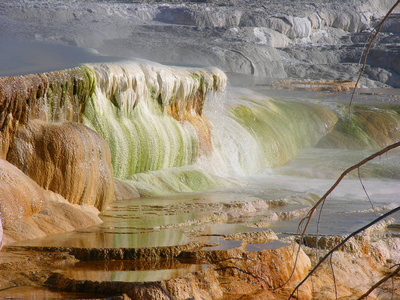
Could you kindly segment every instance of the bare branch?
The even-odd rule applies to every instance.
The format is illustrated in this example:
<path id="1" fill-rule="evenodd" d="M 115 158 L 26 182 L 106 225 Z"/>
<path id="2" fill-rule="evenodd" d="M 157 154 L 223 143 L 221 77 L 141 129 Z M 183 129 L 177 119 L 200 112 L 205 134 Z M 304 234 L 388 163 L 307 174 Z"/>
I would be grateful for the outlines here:
<path id="1" fill-rule="evenodd" d="M 368 55 L 373 42 L 378 34 L 383 24 L 389 16 L 400 2 L 400 0 L 398 0 L 391 8 L 385 16 L 381 21 L 376 28 L 375 32 L 370 41 L 366 50 L 364 54 L 364 58 L 363 62 L 358 78 L 354 87 L 353 90 L 350 102 L 348 107 L 349 113 L 350 116 L 351 112 L 351 106 L 354 98 L 355 92 L 365 68 L 367 60 Z"/>
<path id="2" fill-rule="evenodd" d="M 297 263 L 301 245 L 305 234 L 313 214 L 320 205 L 322 204 L 321 210 L 326 199 L 336 187 L 337 187 L 344 177 L 352 171 L 361 167 L 361 166 L 391 150 L 400 146 L 400 142 L 392 144 L 381 150 L 371 155 L 360 162 L 352 166 L 344 171 L 337 180 L 331 187 L 319 200 L 310 210 L 307 214 L 299 223 L 298 228 L 298 232 L 300 232 L 299 248 L 296 254 L 295 263 L 295 267 Z M 311 275 L 313 271 L 311 271 L 304 281 L 302 281 L 296 289 Z M 294 272 L 294 269 L 289 279 L 290 280 Z M 319 216 L 318 223 L 320 220 L 320 214 Z M 304 224 L 304 228 L 300 229 Z M 380 221 L 380 218 L 376 219 Z M 318 264 L 316 268 L 320 265 Z M 318 248 L 318 242 L 317 245 Z"/>
<path id="3" fill-rule="evenodd" d="M 372 209 L 375 214 L 376 215 L 377 215 L 374 205 L 363 183 L 361 176 L 360 170 L 358 167 L 358 177 L 361 185 L 365 194 L 371 205 Z"/>
<path id="4" fill-rule="evenodd" d="M 295 261 L 295 267 L 299 255 L 300 247 L 304 238 L 305 233 L 311 220 L 311 218 L 316 209 L 321 205 L 321 209 L 318 220 L 317 229 L 317 239 L 318 237 L 318 230 L 323 206 L 326 199 L 347 174 L 356 169 L 357 169 L 360 182 L 373 208 L 373 205 L 369 196 L 361 179 L 359 168 L 369 161 L 386 153 L 390 150 L 400 146 L 400 142 L 397 142 L 371 155 L 360 162 L 344 171 L 332 186 L 310 210 L 306 216 L 299 222 L 298 228 L 298 232 L 301 232 L 300 236 L 299 247 Z M 377 26 L 373 35 L 364 54 L 364 60 L 356 83 L 353 89 L 348 108 L 349 116 L 351 115 L 351 108 L 357 86 L 358 86 L 366 65 L 368 55 L 373 42 L 378 34 L 383 24 L 400 2 L 400 0 L 398 0 L 391 8 Z M 348 236 L 347 238 L 334 248 L 311 270 L 303 281 L 298 284 L 289 297 L 290 300 L 296 291 L 315 271 L 324 260 L 352 237 L 367 228 L 389 215 L 400 209 L 399 207 L 376 219 L 372 222 Z M 318 242 L 317 244 L 316 253 L 318 258 Z M 335 287 L 335 293 L 336 291 L 336 285 Z"/>
<path id="5" fill-rule="evenodd" d="M 332 275 L 333 279 L 335 294 L 335 299 L 337 300 L 338 298 L 338 293 L 337 289 L 336 278 L 333 266 L 332 255 L 330 255 L 329 265 L 330 265 Z"/>
<path id="6" fill-rule="evenodd" d="M 302 229 L 301 236 L 301 241 L 304 237 L 304 235 L 311 220 L 311 218 L 313 214 L 318 207 L 320 205 L 324 202 L 328 195 L 330 195 L 333 190 L 337 187 L 344 177 L 352 171 L 359 168 L 359 167 L 391 150 L 400 146 L 400 142 L 399 142 L 392 144 L 381 150 L 371 155 L 360 162 L 352 166 L 344 171 L 337 180 L 331 187 L 320 199 L 310 210 L 305 217 L 301 220 L 299 224 L 299 229 L 303 224 L 305 222 L 304 228 Z"/>
<path id="7" fill-rule="evenodd" d="M 294 294 L 299 288 L 318 268 L 330 255 L 342 246 L 351 238 L 360 233 L 368 228 L 400 210 L 400 206 L 398 206 L 398 207 L 375 219 L 374 220 L 363 227 L 359 229 L 352 233 L 348 236 L 341 242 L 327 253 L 316 265 L 307 275 L 295 288 L 292 292 L 288 299 L 292 298 Z"/>
<path id="8" fill-rule="evenodd" d="M 400 272 L 400 266 L 398 266 L 395 270 L 383 278 L 371 287 L 368 291 L 358 298 L 357 299 L 357 300 L 361 300 L 366 298 L 371 292 L 384 283 L 391 278 L 392 278 L 397 274 Z"/>
<path id="9" fill-rule="evenodd" d="M 214 270 L 219 271 L 223 271 L 229 269 L 231 269 L 236 270 L 252 277 L 263 282 L 270 288 L 272 288 L 271 284 L 265 279 L 259 276 L 248 271 L 247 271 L 235 266 L 223 266 L 225 267 L 221 267 Z"/>

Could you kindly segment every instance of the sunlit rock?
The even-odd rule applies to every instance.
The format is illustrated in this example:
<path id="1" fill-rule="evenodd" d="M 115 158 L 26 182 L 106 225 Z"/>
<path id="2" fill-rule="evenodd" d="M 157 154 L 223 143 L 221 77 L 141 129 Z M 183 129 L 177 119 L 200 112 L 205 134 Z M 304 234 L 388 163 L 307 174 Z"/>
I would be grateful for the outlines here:
<path id="1" fill-rule="evenodd" d="M 74 292 L 88 292 L 93 294 L 116 295 L 126 294 L 131 299 L 150 299 L 154 300 L 181 299 L 201 299 L 210 300 L 219 299 L 224 296 L 215 271 L 208 269 L 209 270 L 192 273 L 189 273 L 179 278 L 159 281 L 145 282 L 100 281 L 88 280 L 80 280 L 72 279 L 60 274 L 55 273 L 46 281 L 46 285 L 59 290 L 64 290 Z"/>
<path id="2" fill-rule="evenodd" d="M 360 296 L 364 293 L 389 272 L 393 271 L 391 267 L 399 262 L 398 250 L 400 245 L 399 238 L 386 238 L 379 234 L 364 234 L 366 233 L 351 238 L 348 242 L 333 253 L 331 258 L 326 259 L 318 269 L 312 279 L 313 288 L 313 297 L 316 299 L 349 298 L 355 298 Z M 318 244 L 320 247 L 317 253 L 314 248 L 304 248 L 314 265 L 333 247 L 343 240 L 343 236 L 326 236 L 319 239 Z M 389 281 L 385 287 L 376 290 L 370 295 L 377 297 L 378 293 L 383 298 L 398 297 L 398 289 L 392 289 L 392 283 L 396 286 L 398 278 L 393 282 Z M 315 237 L 308 237 L 306 241 L 313 241 L 315 247 Z"/>
<path id="3" fill-rule="evenodd" d="M 14 166 L 6 161 L 0 159 L 0 210 L 3 226 L 4 242 L 9 243 L 13 241 L 42 237 L 48 234 L 58 233 L 86 227 L 101 223 L 101 221 L 97 216 L 99 212 L 95 208 L 75 206 L 71 204 L 61 196 L 43 189 L 34 181 Z"/>
<path id="4" fill-rule="evenodd" d="M 8 161 L 16 166 L 46 190 L 50 190 L 63 196 L 71 203 L 92 205 L 101 210 L 114 198 L 114 192 L 113 177 L 111 167 L 111 156 L 106 142 L 95 132 L 81 124 L 64 122 L 56 123 L 46 123 L 38 120 L 29 122 L 27 126 L 19 128 L 7 157 Z"/>
<path id="5" fill-rule="evenodd" d="M 44 198 L 44 191 L 31 179 L 14 166 L 4 160 L 0 160 L 0 169 L 1 167 L 0 178 L 1 183 L 0 188 L 1 218 L 6 225 L 8 221 L 10 221 L 27 217 L 39 212 L 43 204 Z"/>
<path id="6" fill-rule="evenodd" d="M 20 126 L 28 123 L 30 119 L 40 119 L 46 122 L 64 120 L 78 122 L 82 121 L 82 113 L 84 109 L 85 103 L 92 93 L 94 88 L 93 83 L 93 79 L 85 67 L 78 68 L 54 72 L 10 77 L 0 77 L 0 157 L 5 159 L 10 145 L 16 132 Z"/>

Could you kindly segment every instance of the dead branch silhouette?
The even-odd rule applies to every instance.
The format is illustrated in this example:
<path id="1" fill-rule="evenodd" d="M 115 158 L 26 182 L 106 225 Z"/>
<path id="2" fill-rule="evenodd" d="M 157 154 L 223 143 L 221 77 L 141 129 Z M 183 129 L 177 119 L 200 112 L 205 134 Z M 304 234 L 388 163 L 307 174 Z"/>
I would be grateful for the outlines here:
<path id="1" fill-rule="evenodd" d="M 364 60 L 355 85 L 353 89 L 350 101 L 348 106 L 349 116 L 351 115 L 351 108 L 352 104 L 355 94 L 355 92 L 360 81 L 362 75 L 365 69 L 366 64 L 368 55 L 373 42 L 378 34 L 383 24 L 387 19 L 389 16 L 398 5 L 400 2 L 400 0 L 398 0 L 390 9 L 381 21 L 377 26 L 374 34 L 370 40 L 370 41 L 364 53 Z"/>
<path id="2" fill-rule="evenodd" d="M 358 298 L 357 299 L 357 300 L 361 300 L 366 298 L 371 292 L 384 283 L 391 278 L 392 278 L 397 274 L 400 272 L 400 264 L 395 270 L 383 278 L 375 284 L 365 293 Z"/>
<path id="3" fill-rule="evenodd" d="M 321 206 L 320 213 L 318 219 L 318 225 L 320 221 L 322 209 L 326 199 L 339 184 L 345 176 L 357 168 L 360 182 L 373 208 L 373 204 L 362 182 L 360 174 L 360 167 L 369 161 L 381 156 L 391 150 L 400 146 L 400 141 L 389 146 L 369 156 L 360 162 L 352 166 L 344 171 L 332 186 L 310 210 L 306 216 L 301 220 L 298 226 L 298 232 L 300 232 L 299 249 L 297 252 L 295 260 L 295 265 L 292 274 L 289 279 L 290 280 L 294 272 L 297 262 L 301 245 L 312 216 L 318 207 Z M 398 1 L 392 6 L 384 17 L 375 28 L 375 32 L 370 41 L 364 53 L 364 57 L 361 69 L 358 76 L 356 83 L 353 89 L 350 101 L 348 107 L 348 114 L 350 120 L 352 101 L 353 103 L 354 96 L 367 62 L 367 58 L 373 42 L 380 31 L 383 24 L 388 18 L 400 2 L 400 0 L 396 0 Z M 315 271 L 327 257 L 331 256 L 333 252 L 339 248 L 344 244 L 352 237 L 388 216 L 400 210 L 400 206 L 382 216 L 377 218 L 372 222 L 349 235 L 349 236 L 327 254 L 321 260 L 295 288 L 289 297 L 290 300 L 299 288 Z M 371 288 L 365 295 L 372 292 L 380 283 L 389 279 L 396 275 L 400 271 L 399 268 L 384 278 Z M 318 242 L 316 246 L 317 256 L 318 258 Z M 336 283 L 335 286 L 335 294 L 336 290 Z M 317 232 L 317 239 L 318 237 L 318 230 Z"/>
<path id="4" fill-rule="evenodd" d="M 301 231 L 301 235 L 300 240 L 303 240 L 305 234 L 308 226 L 311 220 L 312 215 L 321 204 L 323 204 L 326 199 L 339 184 L 346 175 L 350 173 L 350 172 L 359 168 L 363 165 L 372 160 L 384 154 L 391 150 L 400 146 L 400 142 L 395 142 L 397 143 L 392 144 L 381 150 L 369 156 L 360 162 L 350 167 L 343 172 L 336 181 L 331 187 L 316 203 L 310 210 L 304 218 L 299 222 L 298 228 L 304 225 L 304 227 Z"/>
<path id="5" fill-rule="evenodd" d="M 341 242 L 327 253 L 316 265 L 307 275 L 294 289 L 289 297 L 291 300 L 294 295 L 294 294 L 305 281 L 312 276 L 313 273 L 318 269 L 321 264 L 337 250 L 346 243 L 349 239 L 353 237 L 377 223 L 400 210 L 400 205 L 381 216 L 375 219 L 374 220 L 363 227 L 355 231 L 349 235 Z"/>
<path id="6" fill-rule="evenodd" d="M 304 218 L 299 222 L 298 229 L 300 233 L 299 246 L 296 256 L 294 270 L 298 260 L 299 252 L 308 226 L 311 220 L 313 214 L 321 204 L 322 207 L 326 199 L 336 187 L 337 187 L 344 177 L 352 171 L 358 169 L 365 164 L 370 161 L 386 153 L 391 150 L 400 146 L 400 142 L 396 142 L 379 151 L 374 153 L 358 163 L 350 167 L 343 172 L 336 181 L 331 187 L 310 210 Z M 338 245 L 329 252 L 308 274 L 304 280 L 299 283 L 288 298 L 291 299 L 295 292 L 315 271 L 324 260 L 352 237 L 362 231 L 381 220 L 384 216 L 389 215 L 399 210 L 400 210 L 400 205 L 399 207 L 376 219 L 374 221 L 360 229 L 350 235 Z M 304 227 L 301 231 L 300 229 L 304 224 Z"/>

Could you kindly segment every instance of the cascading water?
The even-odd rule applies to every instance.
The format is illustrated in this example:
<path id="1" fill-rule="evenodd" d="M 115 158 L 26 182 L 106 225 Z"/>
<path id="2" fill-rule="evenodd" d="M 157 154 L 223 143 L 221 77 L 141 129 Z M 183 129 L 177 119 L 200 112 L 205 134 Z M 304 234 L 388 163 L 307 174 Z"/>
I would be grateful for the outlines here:
<path id="1" fill-rule="evenodd" d="M 298 153 L 298 149 L 315 145 L 319 140 L 331 130 L 337 119 L 336 114 L 321 106 L 295 102 L 285 103 L 243 91 L 224 93 L 226 82 L 226 75 L 215 69 L 210 70 L 175 68 L 141 62 L 126 62 L 112 64 L 88 65 L 93 71 L 96 82 L 95 92 L 85 107 L 85 124 L 102 135 L 111 148 L 114 176 L 136 186 L 145 194 L 164 194 L 216 188 L 220 184 L 225 187 L 227 182 L 212 175 L 223 177 L 245 175 L 259 172 L 265 168 L 284 164 Z"/>
<path id="2" fill-rule="evenodd" d="M 257 173 L 271 167 L 279 166 L 284 164 L 297 154 L 299 149 L 316 145 L 319 139 L 331 131 L 337 119 L 336 114 L 322 106 L 292 101 L 286 103 L 269 97 L 260 95 L 244 89 L 232 89 L 224 102 L 225 106 L 215 107 L 214 101 L 211 100 L 210 108 L 206 109 L 206 113 L 213 125 L 214 154 L 218 160 L 224 162 L 222 169 L 229 170 L 225 175 L 247 175 Z"/>
<path id="3" fill-rule="evenodd" d="M 75 216 L 76 211 L 66 213 L 65 203 L 94 206 L 101 210 L 102 224 L 69 233 L 13 244 L 17 247 L 42 250 L 51 247 L 70 252 L 81 260 L 130 260 L 166 258 L 167 262 L 145 267 L 124 263 L 114 266 L 105 263 L 103 272 L 97 272 L 98 264 L 89 263 L 81 265 L 82 270 L 71 268 L 62 273 L 70 279 L 100 281 L 139 280 L 153 282 L 154 269 L 165 268 L 156 280 L 169 279 L 208 268 L 202 265 L 191 264 L 183 265 L 174 260 L 180 252 L 196 252 L 200 246 L 207 251 L 246 248 L 248 252 L 286 247 L 284 243 L 265 237 L 269 228 L 282 236 L 294 234 L 299 220 L 345 168 L 357 162 L 376 148 L 386 145 L 400 138 L 397 128 L 400 121 L 397 106 L 380 103 L 372 108 L 367 105 L 356 105 L 351 120 L 346 119 L 346 106 L 324 94 L 307 97 L 296 95 L 273 97 L 246 89 L 226 88 L 226 75 L 218 69 L 173 67 L 138 60 L 113 63 L 89 64 L 70 70 L 18 77 L 0 78 L 0 94 L 1 156 L 9 161 L 0 160 L 0 179 L 8 183 L 0 197 L 5 236 L 18 241 L 18 227 L 30 238 L 56 232 L 45 228 L 47 223 L 56 224 L 49 216 L 50 206 L 62 203 L 61 215 Z M 366 203 L 364 187 L 376 203 L 376 211 L 384 211 L 396 205 L 399 191 L 396 186 L 400 172 L 392 155 L 361 169 L 364 186 L 353 172 L 325 206 L 323 217 L 329 218 L 318 231 L 325 234 L 347 234 L 358 226 L 357 217 L 367 222 L 377 215 Z M 256 236 L 261 233 L 262 239 L 250 241 L 247 247 L 242 244 L 242 233 Z M 18 188 L 13 182 L 27 182 L 23 199 L 17 200 Z M 313 222 L 310 228 L 315 234 L 317 228 Z M 38 231 L 29 236 L 32 225 Z M 131 198 L 138 191 L 142 198 Z"/>
<path id="4" fill-rule="evenodd" d="M 348 147 L 352 146 L 371 148 L 388 144 L 398 138 L 397 128 L 400 121 L 397 108 L 386 105 L 373 109 L 358 105 L 351 120 L 351 126 L 347 126 L 343 106 L 325 101 L 324 106 L 309 100 L 292 98 L 280 100 L 244 89 L 226 89 L 227 75 L 215 68 L 197 68 L 171 67 L 145 61 L 138 60 L 115 63 L 91 64 L 70 70 L 2 79 L 4 108 L 2 112 L 2 154 L 45 188 L 61 194 L 73 203 L 93 203 L 94 198 L 97 207 L 102 208 L 112 200 L 113 186 L 103 183 L 110 182 L 110 175 L 107 150 L 95 133 L 87 132 L 94 144 L 81 146 L 86 147 L 81 156 L 71 153 L 72 157 L 88 157 L 88 152 L 99 151 L 93 162 L 87 161 L 85 180 L 76 181 L 69 178 L 82 173 L 81 161 L 63 167 L 63 161 L 53 159 L 34 172 L 31 166 L 41 154 L 40 146 L 45 140 L 49 152 L 47 156 L 61 157 L 59 153 L 68 151 L 69 146 L 50 138 L 40 136 L 48 132 L 53 132 L 50 136 L 74 136 L 80 130 L 64 122 L 81 122 L 95 131 L 106 141 L 111 153 L 113 176 L 136 189 L 144 196 L 163 195 L 231 187 L 237 185 L 238 179 L 246 181 L 246 176 L 274 172 L 281 169 L 271 169 L 285 164 L 298 154 L 299 150 L 317 145 L 321 147 Z M 91 172 L 102 174 L 93 182 Z M 29 110 L 25 105 L 24 98 L 29 98 Z M 102 182 L 103 189 L 97 189 L 98 182 Z M 56 121 L 64 125 L 50 125 Z M 354 143 L 347 142 L 352 136 Z M 358 132 L 355 136 L 349 130 Z"/>

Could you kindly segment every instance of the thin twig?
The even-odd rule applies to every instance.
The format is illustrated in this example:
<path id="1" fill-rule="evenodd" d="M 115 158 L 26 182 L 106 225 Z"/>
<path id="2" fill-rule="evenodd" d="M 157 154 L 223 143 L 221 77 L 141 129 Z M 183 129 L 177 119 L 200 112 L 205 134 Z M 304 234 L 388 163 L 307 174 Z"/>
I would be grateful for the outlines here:
<path id="1" fill-rule="evenodd" d="M 387 152 L 391 150 L 400 146 L 400 142 L 392 144 L 381 150 L 369 156 L 360 162 L 356 164 L 345 170 L 331 187 L 310 210 L 304 218 L 300 222 L 298 228 L 304 225 L 302 231 L 300 241 L 304 238 L 305 233 L 310 222 L 313 214 L 319 205 L 323 203 L 327 197 L 337 187 L 344 177 L 352 171 L 358 168 L 377 157 L 378 157 Z"/>
<path id="2" fill-rule="evenodd" d="M 318 244 L 319 234 L 319 227 L 321 219 L 323 209 L 325 202 L 325 201 L 326 200 L 322 201 L 320 209 L 318 216 L 317 226 L 316 231 L 316 257 L 318 261 L 319 256 L 318 252 L 319 248 Z"/>
<path id="3" fill-rule="evenodd" d="M 383 278 L 375 284 L 365 293 L 356 300 L 358 300 L 365 299 L 371 292 L 384 283 L 391 278 L 392 278 L 397 274 L 400 272 L 400 266 L 398 266 L 395 270 Z"/>
<path id="4" fill-rule="evenodd" d="M 229 269 L 233 269 L 243 273 L 261 281 L 263 281 L 269 288 L 273 288 L 272 287 L 271 283 L 270 283 L 265 279 L 248 271 L 247 271 L 235 266 L 223 266 L 225 267 L 221 267 L 214 270 L 219 271 L 223 271 Z"/>
<path id="5" fill-rule="evenodd" d="M 300 232 L 299 246 L 298 250 L 296 254 L 295 263 L 291 275 L 289 279 L 285 284 L 291 279 L 294 273 L 297 263 L 300 252 L 300 248 L 305 235 L 306 231 L 311 220 L 313 214 L 318 207 L 322 204 L 323 205 L 325 200 L 338 185 L 347 174 L 356 169 L 357 169 L 368 162 L 384 154 L 391 150 L 400 146 L 400 142 L 392 144 L 381 150 L 371 155 L 360 162 L 356 164 L 345 170 L 331 187 L 314 205 L 303 219 L 299 223 L 298 228 L 298 232 Z M 318 243 L 318 239 L 316 242 Z M 304 228 L 301 227 L 304 226 Z"/>
<path id="6" fill-rule="evenodd" d="M 387 13 L 385 16 L 377 26 L 375 32 L 370 41 L 365 52 L 364 57 L 363 63 L 357 80 L 355 85 L 353 89 L 350 101 L 348 108 L 349 112 L 349 117 L 351 114 L 351 107 L 354 97 L 356 89 L 360 81 L 362 75 L 365 69 L 366 64 L 368 55 L 373 42 L 378 34 L 383 24 L 396 7 L 400 2 L 400 0 L 398 0 L 391 8 Z"/>
<path id="7" fill-rule="evenodd" d="M 359 229 L 352 233 L 348 236 L 341 242 L 327 253 L 316 265 L 307 275 L 294 289 L 289 297 L 289 300 L 292 299 L 292 298 L 294 294 L 305 281 L 310 277 L 327 258 L 334 252 L 342 246 L 351 238 L 365 230 L 375 224 L 398 211 L 400 211 L 400 206 L 399 206 L 394 209 L 391 210 L 385 214 L 375 219 L 374 220 L 363 227 Z"/>
<path id="8" fill-rule="evenodd" d="M 295 260 L 295 264 L 291 275 L 289 281 L 294 272 L 297 262 L 299 256 L 300 250 L 305 233 L 311 220 L 311 218 L 317 207 L 322 203 L 322 207 L 327 197 L 336 187 L 347 174 L 363 165 L 369 161 L 386 153 L 390 150 L 400 146 L 400 142 L 397 142 L 384 148 L 384 149 L 373 154 L 357 164 L 351 167 L 344 171 L 334 184 L 320 199 L 310 210 L 306 216 L 301 220 L 298 226 L 298 232 L 301 232 L 299 243 L 299 248 L 297 252 Z M 389 16 L 398 5 L 400 2 L 400 0 L 398 0 L 391 8 L 380 22 L 375 29 L 375 33 L 372 37 L 364 54 L 364 58 L 361 70 L 360 70 L 358 78 L 352 92 L 351 98 L 348 106 L 349 116 L 350 121 L 351 109 L 352 104 L 355 94 L 356 88 L 358 87 L 361 77 L 366 65 L 368 54 L 373 42 L 374 41 L 382 26 Z M 303 283 L 300 283 L 293 292 L 289 298 L 290 299 L 295 291 Z M 317 246 L 318 247 L 318 226 L 317 224 Z M 362 182 L 360 177 L 359 177 L 362 185 L 366 193 L 365 188 Z M 319 225 L 321 215 L 321 211 L 318 220 Z M 307 277 L 307 278 L 312 275 L 311 271 Z M 366 194 L 369 200 L 370 200 L 368 193 Z M 318 248 L 317 249 L 317 256 L 318 254 Z M 304 225 L 304 228 L 301 227 Z"/>
<path id="9" fill-rule="evenodd" d="M 366 196 L 370 203 L 374 213 L 376 214 L 374 215 L 377 215 L 374 205 L 371 199 L 370 198 L 368 193 L 363 183 L 360 172 L 360 168 L 358 168 L 358 177 L 361 185 L 363 189 L 365 194 L 366 194 Z"/>
<path id="10" fill-rule="evenodd" d="M 335 271 L 334 273 L 333 263 L 332 261 L 333 255 L 330 255 L 330 266 L 332 274 L 334 286 L 335 294 L 335 298 L 336 300 L 338 299 L 338 295 L 336 282 Z"/>
<path id="11" fill-rule="evenodd" d="M 394 294 L 394 277 L 391 278 L 392 287 L 391 300 L 393 300 Z"/>
<path id="12" fill-rule="evenodd" d="M 298 260 L 300 251 L 300 248 L 301 244 L 297 245 L 296 243 L 293 243 L 293 247 L 292 256 L 292 258 L 295 252 L 296 252 L 296 255 L 294 260 L 294 264 L 290 275 L 286 281 L 280 285 L 273 289 L 275 290 L 279 289 L 286 285 L 286 284 L 290 282 L 293 277 L 294 273 L 295 273 Z M 298 246 L 297 250 L 296 250 L 296 246 Z"/>

